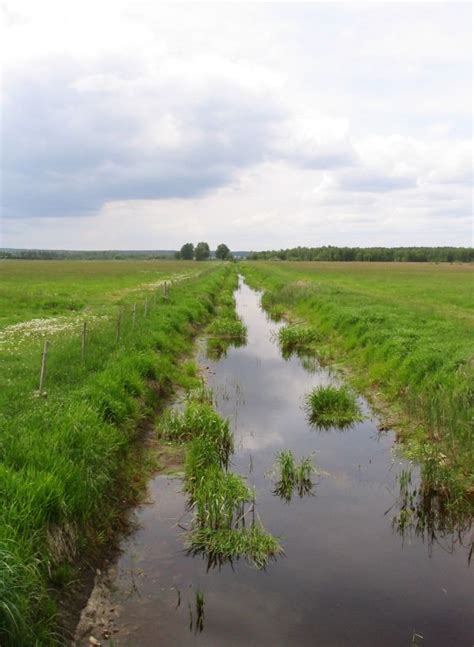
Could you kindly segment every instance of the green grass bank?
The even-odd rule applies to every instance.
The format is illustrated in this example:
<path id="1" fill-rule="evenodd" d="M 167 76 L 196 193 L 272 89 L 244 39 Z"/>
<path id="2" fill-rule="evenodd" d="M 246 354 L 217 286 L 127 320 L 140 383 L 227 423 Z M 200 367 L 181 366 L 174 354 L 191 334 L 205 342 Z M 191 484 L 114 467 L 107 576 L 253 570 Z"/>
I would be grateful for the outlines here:
<path id="1" fill-rule="evenodd" d="M 190 359 L 193 348 L 193 337 L 199 328 L 211 320 L 219 293 L 229 284 L 235 285 L 235 267 L 216 263 L 209 267 L 203 264 L 186 279 L 172 285 L 166 297 L 161 288 L 122 293 L 119 308 L 94 318 L 94 308 L 91 304 L 87 311 L 92 318 L 87 332 L 86 347 L 82 347 L 81 326 L 73 325 L 49 334 L 50 345 L 42 394 L 37 393 L 43 337 L 26 336 L 2 349 L 2 382 L 0 392 L 0 588 L 0 644 L 7 646 L 41 646 L 63 644 L 67 641 L 61 630 L 57 600 L 65 595 L 77 576 L 76 565 L 82 556 L 97 553 L 109 544 L 121 523 L 124 508 L 138 496 L 151 469 L 149 453 L 135 451 L 166 399 L 178 385 L 188 389 L 199 384 L 194 363 Z M 131 282 L 137 289 L 143 282 L 135 277 Z"/>
<path id="2" fill-rule="evenodd" d="M 404 429 L 405 450 L 409 457 L 420 463 L 425 492 L 434 491 L 441 497 L 445 508 L 471 514 L 474 494 L 474 439 L 473 435 L 474 357 L 474 268 L 470 265 L 387 263 L 332 263 L 244 262 L 239 266 L 250 285 L 264 291 L 262 302 L 269 312 L 279 318 L 283 312 L 289 320 L 312 326 L 317 333 L 311 349 L 322 361 L 351 367 L 351 381 L 376 404 L 384 401 L 383 411 L 398 428 Z"/>

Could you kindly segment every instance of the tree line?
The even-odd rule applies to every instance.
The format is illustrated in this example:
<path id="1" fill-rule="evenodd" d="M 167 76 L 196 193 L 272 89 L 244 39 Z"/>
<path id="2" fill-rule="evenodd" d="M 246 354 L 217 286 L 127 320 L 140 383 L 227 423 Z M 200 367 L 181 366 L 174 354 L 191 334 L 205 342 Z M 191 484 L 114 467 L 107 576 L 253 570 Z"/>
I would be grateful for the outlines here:
<path id="1" fill-rule="evenodd" d="M 209 245 L 207 242 L 199 242 L 195 247 L 193 243 L 185 243 L 179 251 L 175 252 L 175 258 L 180 259 L 202 261 L 207 260 L 211 257 L 211 253 Z M 215 258 L 222 260 L 232 260 L 232 255 L 230 250 L 227 245 L 222 243 L 217 246 L 215 253 Z"/>
<path id="2" fill-rule="evenodd" d="M 374 261 L 397 262 L 461 262 L 465 263 L 474 262 L 474 249 L 465 247 L 395 247 L 391 248 L 383 247 L 347 247 L 324 246 L 320 247 L 299 247 L 286 249 L 255 252 L 250 252 L 247 258 L 251 260 L 280 260 L 303 261 Z"/>
<path id="3" fill-rule="evenodd" d="M 212 256 L 208 243 L 200 242 L 195 246 L 191 243 L 184 244 L 180 251 L 168 250 L 105 250 L 97 251 L 73 250 L 16 249 L 0 249 L 0 259 L 50 260 L 134 260 L 173 259 L 186 259 L 207 260 Z M 222 260 L 232 260 L 233 256 L 226 244 L 219 244 L 215 252 L 215 257 Z"/>

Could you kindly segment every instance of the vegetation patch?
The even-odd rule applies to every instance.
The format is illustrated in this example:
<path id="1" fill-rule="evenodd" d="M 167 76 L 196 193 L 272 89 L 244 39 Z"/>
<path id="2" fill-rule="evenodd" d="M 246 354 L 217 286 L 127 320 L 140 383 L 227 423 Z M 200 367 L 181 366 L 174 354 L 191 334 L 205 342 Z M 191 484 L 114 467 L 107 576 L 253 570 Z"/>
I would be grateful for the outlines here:
<path id="1" fill-rule="evenodd" d="M 181 361 L 192 349 L 192 338 L 199 324 L 207 323 L 216 303 L 216 298 L 235 272 L 230 266 L 217 266 L 173 285 L 165 296 L 161 286 L 153 291 L 127 293 L 118 312 L 107 310 L 107 317 L 98 316 L 94 306 L 100 298 L 100 289 L 96 284 L 85 345 L 82 325 L 73 324 L 68 330 L 55 332 L 50 338 L 42 396 L 37 396 L 43 342 L 35 336 L 26 337 L 14 348 L 2 353 L 2 388 L 0 392 L 0 492 L 2 503 L 0 510 L 0 644 L 12 647 L 27 645 L 48 646 L 62 640 L 58 611 L 58 598 L 64 599 L 77 573 L 75 569 L 78 558 L 100 554 L 123 524 L 123 507 L 137 500 L 152 466 L 146 449 L 134 460 L 155 411 L 175 387 L 192 388 L 199 384 L 193 366 Z M 125 277 L 126 267 L 112 264 L 103 270 L 106 275 L 104 301 L 110 298 L 109 287 L 136 286 L 144 279 L 132 261 L 126 264 L 133 278 Z M 75 262 L 64 270 L 77 291 L 83 290 Z M 64 281 L 59 266 L 54 262 L 54 272 L 48 268 L 47 281 L 53 286 L 53 275 Z M 86 262 L 81 265 L 88 279 L 99 268 Z M 40 262 L 35 268 L 39 275 L 45 272 L 45 266 Z M 83 295 L 86 300 L 90 288 L 85 281 Z M 155 264 L 146 266 L 156 276 Z"/>
<path id="2" fill-rule="evenodd" d="M 295 491 L 296 491 L 300 498 L 313 493 L 313 483 L 312 476 L 318 473 L 312 461 L 311 457 L 303 457 L 298 463 L 291 450 L 283 450 L 277 454 L 275 463 L 272 470 L 276 480 L 275 486 L 273 493 L 286 502 L 290 502 Z"/>
<path id="3" fill-rule="evenodd" d="M 251 263 L 240 264 L 240 270 L 253 287 L 265 290 L 265 307 L 280 306 L 292 316 L 316 328 L 325 338 L 325 362 L 341 361 L 352 368 L 352 380 L 371 400 L 391 407 L 390 418 L 402 427 L 405 453 L 410 459 L 419 463 L 425 491 L 442 492 L 446 504 L 454 514 L 472 518 L 474 495 L 474 444 L 472 439 L 474 362 L 474 340 L 472 322 L 473 298 L 472 283 L 473 265 L 452 265 L 444 263 L 353 263 L 347 262 Z M 318 347 L 318 360 L 322 356 Z"/>
<path id="4" fill-rule="evenodd" d="M 208 330 L 209 335 L 226 339 L 245 341 L 246 339 L 247 331 L 246 327 L 240 319 L 222 318 L 214 320 L 209 327 Z"/>
<path id="5" fill-rule="evenodd" d="M 193 522 L 186 541 L 187 550 L 193 554 L 201 553 L 206 557 L 210 566 L 242 558 L 258 568 L 266 566 L 271 558 L 283 552 L 278 541 L 266 532 L 255 516 L 255 496 L 241 476 L 228 471 L 230 456 L 233 450 L 233 438 L 229 430 L 229 422 L 220 417 L 210 404 L 190 400 L 183 412 L 173 412 L 167 415 L 162 423 L 161 432 L 165 438 L 187 442 L 185 462 L 184 490 L 189 494 L 188 506 L 193 512 Z"/>
<path id="6" fill-rule="evenodd" d="M 197 527 L 191 532 L 186 541 L 187 549 L 190 554 L 205 554 L 208 559 L 208 567 L 219 566 L 225 562 L 233 562 L 243 557 L 258 570 L 266 567 L 270 561 L 282 555 L 283 551 L 277 539 L 256 524 L 249 527 L 244 527 L 237 530 L 230 528 L 221 528 L 216 530 L 206 527 Z"/>
<path id="7" fill-rule="evenodd" d="M 319 336 L 316 330 L 311 327 L 300 325 L 288 325 L 279 329 L 278 334 L 278 340 L 283 357 L 287 358 L 294 353 L 300 354 L 309 352 L 313 343 L 318 340 Z"/>
<path id="8" fill-rule="evenodd" d="M 337 387 L 333 386 L 320 386 L 316 387 L 309 393 L 305 397 L 305 407 L 309 420 L 311 424 L 320 428 L 327 429 L 333 427 L 346 428 L 363 419 L 356 397 L 346 386 Z"/>

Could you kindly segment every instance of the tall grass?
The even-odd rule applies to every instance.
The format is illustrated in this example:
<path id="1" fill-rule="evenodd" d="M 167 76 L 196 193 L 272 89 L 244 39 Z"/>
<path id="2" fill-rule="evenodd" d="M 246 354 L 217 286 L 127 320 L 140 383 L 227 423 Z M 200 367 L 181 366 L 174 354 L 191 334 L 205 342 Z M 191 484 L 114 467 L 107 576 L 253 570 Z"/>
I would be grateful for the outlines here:
<path id="1" fill-rule="evenodd" d="M 241 263 L 240 270 L 252 286 L 265 289 L 265 307 L 277 307 L 318 329 L 325 343 L 317 349 L 329 361 L 343 361 L 353 368 L 352 379 L 358 388 L 390 404 L 390 417 L 405 427 L 404 442 L 409 457 L 419 462 L 424 480 L 445 493 L 449 507 L 471 511 L 474 493 L 474 390 L 474 338 L 472 324 L 473 293 L 472 288 L 472 266 L 456 266 L 423 264 L 345 263 Z"/>
<path id="2" fill-rule="evenodd" d="M 35 398 L 41 347 L 37 339 L 27 340 L 3 356 L 0 429 L 0 590 L 0 644 L 10 646 L 55 644 L 58 630 L 57 601 L 62 592 L 55 593 L 51 583 L 67 585 L 68 564 L 72 565 L 71 576 L 76 577 L 74 565 L 78 555 L 91 554 L 109 540 L 118 524 L 125 500 L 134 499 L 148 464 L 133 465 L 132 450 L 141 433 L 141 423 L 176 386 L 190 387 L 198 383 L 181 361 L 192 349 L 192 337 L 197 325 L 208 321 L 218 295 L 228 278 L 230 268 L 217 267 L 172 288 L 168 300 L 158 295 L 155 303 L 150 299 L 147 315 L 132 320 L 131 305 L 139 295 L 123 305 L 122 336 L 117 343 L 111 319 L 99 319 L 91 326 L 86 360 L 81 359 L 80 330 L 71 329 L 52 338 L 48 360 L 46 386 L 47 397 Z"/>
<path id="3" fill-rule="evenodd" d="M 233 450 L 233 440 L 228 421 L 221 418 L 209 403 L 195 402 L 190 400 L 182 412 L 175 411 L 166 415 L 160 427 L 163 437 L 176 441 L 187 442 L 184 487 L 189 497 L 188 506 L 194 512 L 193 524 L 186 540 L 187 551 L 194 554 L 201 553 L 207 558 L 209 566 L 221 564 L 227 560 L 243 558 L 259 568 L 265 566 L 271 558 L 282 552 L 277 541 L 266 532 L 261 525 L 256 526 L 254 513 L 255 493 L 248 487 L 242 477 L 228 471 L 230 456 Z M 252 513 L 250 531 L 246 524 L 246 517 Z"/>

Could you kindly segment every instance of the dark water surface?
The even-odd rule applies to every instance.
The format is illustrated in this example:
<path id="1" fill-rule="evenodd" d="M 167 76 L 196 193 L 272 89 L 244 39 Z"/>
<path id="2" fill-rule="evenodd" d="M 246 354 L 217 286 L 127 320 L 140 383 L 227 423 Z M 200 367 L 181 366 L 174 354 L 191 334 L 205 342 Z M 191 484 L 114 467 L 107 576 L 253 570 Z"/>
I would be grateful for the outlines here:
<path id="1" fill-rule="evenodd" d="M 432 543 L 410 534 L 403 539 L 391 526 L 397 492 L 396 473 L 404 466 L 393 451 L 394 435 L 390 432 L 380 433 L 371 417 L 349 430 L 316 431 L 306 423 L 301 397 L 315 385 L 334 381 L 327 371 L 307 372 L 297 357 L 284 361 L 271 334 L 276 328 L 259 307 L 259 295 L 243 284 L 236 294 L 238 312 L 248 327 L 248 345 L 229 350 L 227 356 L 216 363 L 201 357 L 220 412 L 233 420 L 236 448 L 231 469 L 247 477 L 257 492 L 257 509 L 267 530 L 280 537 L 287 555 L 260 572 L 241 562 L 208 572 L 202 557 L 187 557 L 183 551 L 183 531 L 176 525 L 186 507 L 180 480 L 157 476 L 150 485 L 150 503 L 137 510 L 138 531 L 125 543 L 112 600 L 120 612 L 113 644 L 141 647 L 196 645 L 213 647 L 230 646 L 402 647 L 414 644 L 426 647 L 472 647 L 474 643 L 474 590 L 467 550 L 455 534 Z M 297 457 L 313 453 L 316 465 L 327 473 L 318 478 L 313 497 L 297 498 L 286 504 L 272 494 L 272 480 L 267 476 L 277 451 L 291 448 Z M 204 595 L 204 631 L 195 630 L 197 590 Z M 414 632 L 423 636 L 412 641 Z"/>

